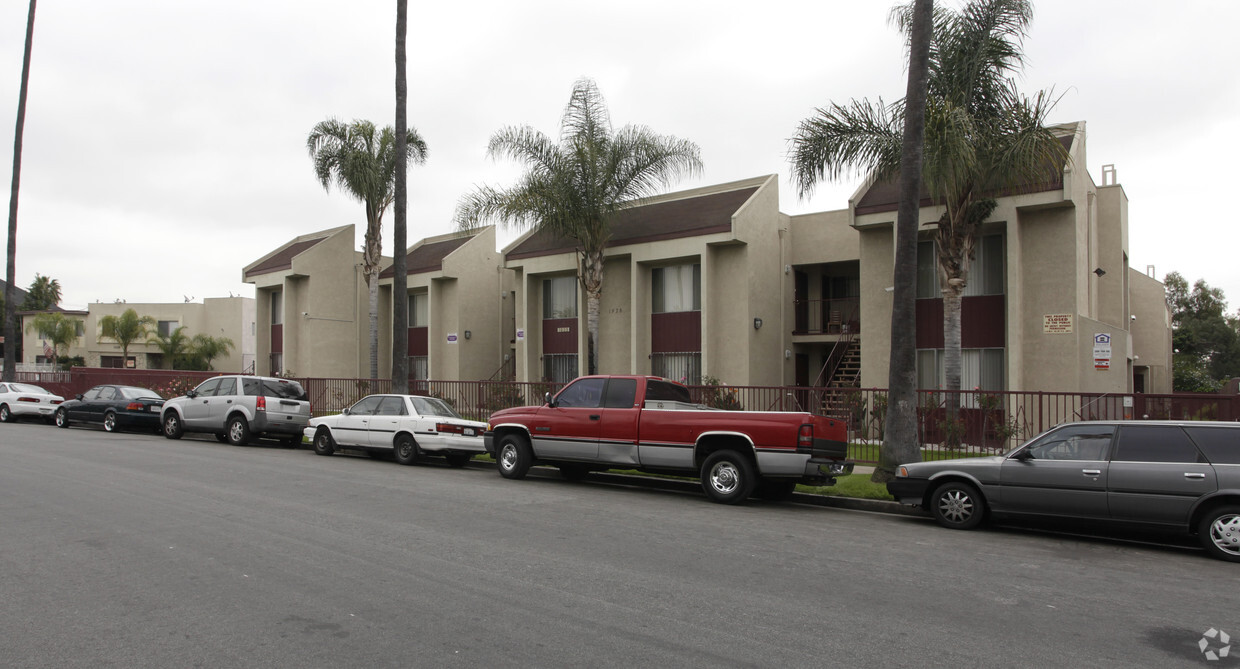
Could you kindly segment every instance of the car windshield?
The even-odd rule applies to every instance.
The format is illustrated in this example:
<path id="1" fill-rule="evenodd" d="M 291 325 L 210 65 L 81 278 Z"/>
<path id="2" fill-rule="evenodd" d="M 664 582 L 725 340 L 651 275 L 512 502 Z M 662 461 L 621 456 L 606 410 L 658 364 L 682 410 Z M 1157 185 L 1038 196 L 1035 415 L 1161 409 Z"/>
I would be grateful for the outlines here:
<path id="1" fill-rule="evenodd" d="M 10 386 L 13 392 L 22 393 L 29 393 L 52 394 L 43 388 L 35 385 L 16 383 L 12 383 Z"/>
<path id="2" fill-rule="evenodd" d="M 120 387 L 119 390 L 123 398 L 128 399 L 140 399 L 144 398 L 159 399 L 163 399 L 155 392 L 147 389 L 135 387 Z"/>
<path id="3" fill-rule="evenodd" d="M 441 416 L 458 418 L 462 418 L 448 403 L 441 399 L 429 397 L 415 396 L 411 397 L 414 407 L 418 414 L 428 416 Z"/>

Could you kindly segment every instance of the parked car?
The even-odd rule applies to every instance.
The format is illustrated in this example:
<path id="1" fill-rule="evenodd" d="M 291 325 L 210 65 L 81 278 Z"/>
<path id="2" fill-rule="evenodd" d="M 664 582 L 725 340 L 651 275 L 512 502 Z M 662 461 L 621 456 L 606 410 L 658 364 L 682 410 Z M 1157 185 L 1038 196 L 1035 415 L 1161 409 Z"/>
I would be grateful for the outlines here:
<path id="1" fill-rule="evenodd" d="M 927 509 L 944 528 L 973 529 L 987 516 L 1037 516 L 1081 519 L 1108 523 L 1166 528 L 1196 534 L 1209 555 L 1240 563 L 1240 424 L 1219 422 L 1105 421 L 1068 423 L 1048 431 L 1003 456 L 943 460 L 901 465 L 887 489 L 898 501 Z"/>
<path id="2" fill-rule="evenodd" d="M 161 422 L 164 437 L 177 440 L 186 432 L 212 432 L 219 441 L 242 446 L 255 437 L 275 438 L 287 447 L 295 447 L 302 442 L 302 433 L 310 418 L 311 406 L 301 385 L 290 379 L 253 376 L 229 375 L 208 379 L 185 395 L 167 400 L 162 407 Z"/>
<path id="3" fill-rule="evenodd" d="M 442 455 L 452 467 L 463 467 L 474 455 L 485 451 L 482 435 L 487 423 L 464 419 L 446 402 L 440 398 L 411 395 L 384 394 L 364 397 L 338 415 L 313 418 L 303 433 L 313 441 L 315 452 L 321 455 L 332 455 L 337 449 L 358 449 L 373 452 L 392 452 L 397 463 L 407 465 L 413 464 L 421 454 Z"/>
<path id="4" fill-rule="evenodd" d="M 11 422 L 22 417 L 39 417 L 49 424 L 53 421 L 54 410 L 63 402 L 63 397 L 51 393 L 39 386 L 22 383 L 0 383 L 0 422 Z"/>
<path id="5" fill-rule="evenodd" d="M 126 428 L 153 430 L 157 432 L 161 431 L 160 414 L 164 399 L 157 393 L 146 388 L 116 385 L 99 385 L 79 395 L 74 399 L 63 402 L 55 413 L 55 423 L 58 427 L 67 428 L 74 422 L 103 424 L 105 431 L 113 432 Z"/>

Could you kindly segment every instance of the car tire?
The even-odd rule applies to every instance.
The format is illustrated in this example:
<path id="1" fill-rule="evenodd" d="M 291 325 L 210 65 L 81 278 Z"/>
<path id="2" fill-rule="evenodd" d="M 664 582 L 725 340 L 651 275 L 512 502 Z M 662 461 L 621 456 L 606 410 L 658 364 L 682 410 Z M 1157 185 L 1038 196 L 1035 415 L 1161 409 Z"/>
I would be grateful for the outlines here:
<path id="1" fill-rule="evenodd" d="M 227 430 L 228 442 L 235 446 L 244 446 L 250 441 L 251 435 L 248 423 L 243 415 L 235 415 L 229 418 L 227 425 Z"/>
<path id="2" fill-rule="evenodd" d="M 450 467 L 457 468 L 465 467 L 468 462 L 473 458 L 473 454 L 469 453 L 455 452 L 449 452 L 444 454 L 445 460 Z"/>
<path id="3" fill-rule="evenodd" d="M 736 504 L 745 501 L 753 491 L 757 481 L 753 466 L 749 459 L 734 450 L 720 450 L 708 456 L 703 464 L 700 477 L 703 490 L 712 501 L 724 504 Z"/>
<path id="4" fill-rule="evenodd" d="M 116 420 L 117 419 L 115 411 L 106 411 L 103 420 L 103 427 L 106 432 L 112 433 L 118 431 Z"/>
<path id="5" fill-rule="evenodd" d="M 402 434 L 397 436 L 394 442 L 394 459 L 399 464 L 407 466 L 412 465 L 416 463 L 420 454 L 420 450 L 416 442 L 413 437 L 407 434 Z"/>
<path id="6" fill-rule="evenodd" d="M 935 520 L 942 526 L 949 529 L 968 530 L 976 527 L 983 521 L 986 511 L 986 505 L 979 491 L 971 484 L 955 481 L 942 484 L 935 489 L 930 498 L 930 510 Z"/>
<path id="7" fill-rule="evenodd" d="M 1202 516 L 1197 528 L 1200 541 L 1208 554 L 1216 558 L 1232 562 L 1240 562 L 1240 505 L 1224 505 L 1210 509 Z"/>
<path id="8" fill-rule="evenodd" d="M 533 454 L 528 442 L 522 435 L 510 434 L 501 438 L 496 453 L 497 470 L 505 478 L 517 480 L 525 477 L 533 463 Z"/>
<path id="9" fill-rule="evenodd" d="M 175 440 L 181 438 L 184 432 L 183 425 L 179 414 L 174 411 L 167 411 L 162 418 L 163 434 L 166 438 Z"/>
<path id="10" fill-rule="evenodd" d="M 578 463 L 563 463 L 558 466 L 561 477 L 566 480 L 575 482 L 584 480 L 590 472 L 589 467 Z"/>
<path id="11" fill-rule="evenodd" d="M 14 419 L 9 407 L 7 404 L 0 404 L 0 422 L 7 423 L 12 422 Z"/>
<path id="12" fill-rule="evenodd" d="M 228 443 L 228 437 L 226 433 L 222 432 L 217 432 L 219 433 L 214 433 L 215 438 L 221 443 Z"/>
<path id="13" fill-rule="evenodd" d="M 54 416 L 56 426 L 62 428 L 67 428 L 70 426 L 70 422 L 67 416 L 67 411 L 62 408 L 57 410 Z"/>
<path id="14" fill-rule="evenodd" d="M 754 492 L 754 496 L 768 501 L 783 501 L 788 499 L 795 491 L 797 481 L 793 479 L 769 479 L 763 478 L 756 486 Z"/>
<path id="15" fill-rule="evenodd" d="M 326 427 L 320 427 L 316 432 L 314 437 L 313 444 L 315 453 L 322 456 L 329 456 L 334 454 L 336 445 L 329 431 Z"/>

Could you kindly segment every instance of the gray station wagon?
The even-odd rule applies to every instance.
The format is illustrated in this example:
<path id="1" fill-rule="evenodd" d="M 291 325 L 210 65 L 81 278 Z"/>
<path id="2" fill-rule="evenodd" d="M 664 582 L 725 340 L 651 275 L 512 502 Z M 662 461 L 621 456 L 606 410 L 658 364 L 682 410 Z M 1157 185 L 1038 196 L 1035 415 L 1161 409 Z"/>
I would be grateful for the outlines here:
<path id="1" fill-rule="evenodd" d="M 942 526 L 954 529 L 973 529 L 988 515 L 1059 517 L 1168 528 L 1197 534 L 1208 554 L 1226 560 L 1240 563 L 1240 423 L 1202 422 L 1117 421 L 1068 423 L 1051 429 L 1005 455 L 914 463 L 900 466 L 887 489 L 899 502 L 927 509 Z"/>

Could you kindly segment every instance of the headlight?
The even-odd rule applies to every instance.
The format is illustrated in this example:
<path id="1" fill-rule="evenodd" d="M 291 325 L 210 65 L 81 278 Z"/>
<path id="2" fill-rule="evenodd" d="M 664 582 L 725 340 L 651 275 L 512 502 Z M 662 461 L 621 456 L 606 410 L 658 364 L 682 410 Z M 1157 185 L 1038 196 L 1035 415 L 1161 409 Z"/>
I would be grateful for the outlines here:
<path id="1" fill-rule="evenodd" d="M 904 466 L 898 467 L 895 475 L 898 478 L 908 477 L 908 469 Z"/>

